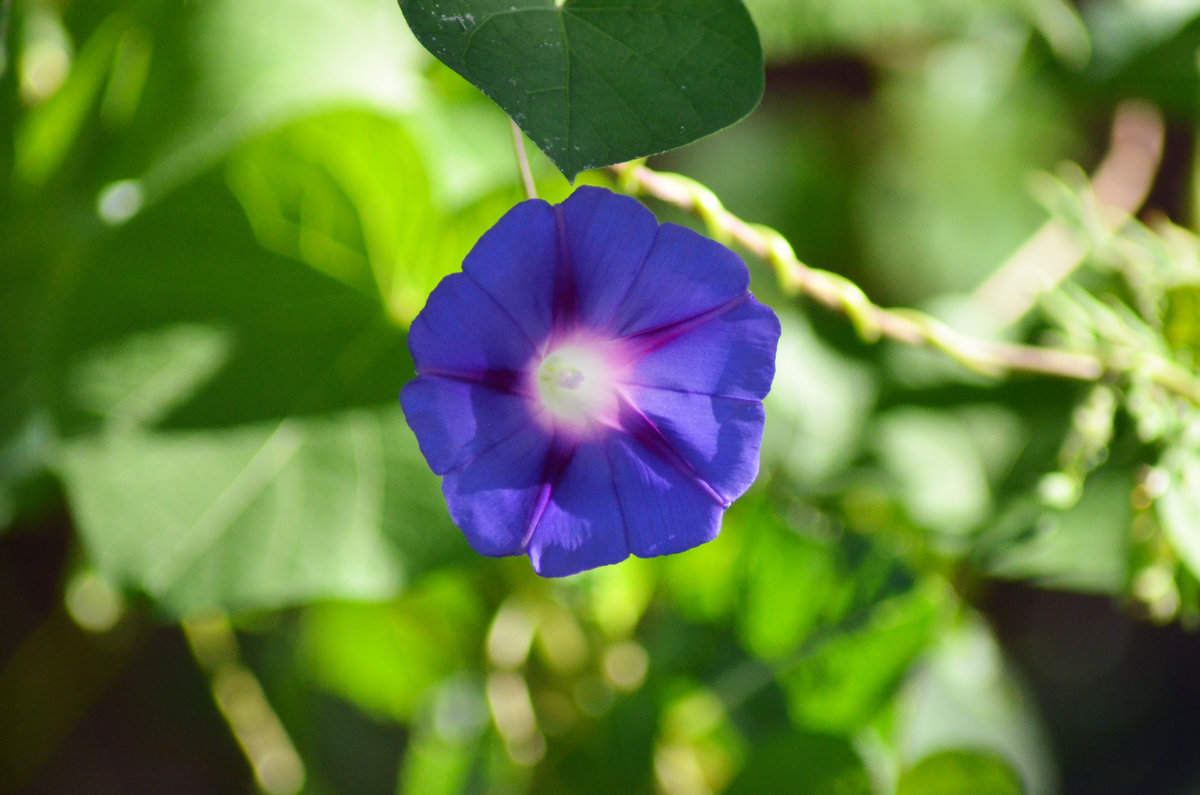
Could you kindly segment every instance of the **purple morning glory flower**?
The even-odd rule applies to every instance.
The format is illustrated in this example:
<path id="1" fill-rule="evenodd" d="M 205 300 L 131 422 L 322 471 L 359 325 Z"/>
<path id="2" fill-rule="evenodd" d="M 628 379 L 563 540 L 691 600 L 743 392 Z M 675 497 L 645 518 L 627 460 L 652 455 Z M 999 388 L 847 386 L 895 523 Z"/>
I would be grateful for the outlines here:
<path id="1" fill-rule="evenodd" d="M 639 202 L 599 188 L 581 187 L 559 206 L 533 199 L 517 205 L 480 239 L 464 261 L 462 272 L 443 278 L 410 328 L 409 344 L 419 376 L 400 393 L 403 410 L 433 471 L 441 476 L 451 516 L 476 551 L 491 556 L 526 554 L 542 576 L 562 576 L 626 559 L 682 552 L 716 537 L 723 512 L 756 479 L 764 416 L 762 400 L 770 388 L 780 327 L 777 316 L 748 293 L 748 270 L 733 251 L 684 227 L 659 223 Z"/>

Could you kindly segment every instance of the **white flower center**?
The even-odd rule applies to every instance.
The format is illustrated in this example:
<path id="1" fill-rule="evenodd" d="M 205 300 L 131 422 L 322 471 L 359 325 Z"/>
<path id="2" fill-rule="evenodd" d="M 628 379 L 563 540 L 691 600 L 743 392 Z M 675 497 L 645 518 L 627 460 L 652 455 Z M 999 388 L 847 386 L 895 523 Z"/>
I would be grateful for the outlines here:
<path id="1" fill-rule="evenodd" d="M 579 430 L 612 419 L 615 415 L 617 400 L 614 368 L 602 351 L 596 345 L 568 344 L 554 349 L 539 364 L 536 371 L 537 392 L 542 405 L 556 421 Z"/>

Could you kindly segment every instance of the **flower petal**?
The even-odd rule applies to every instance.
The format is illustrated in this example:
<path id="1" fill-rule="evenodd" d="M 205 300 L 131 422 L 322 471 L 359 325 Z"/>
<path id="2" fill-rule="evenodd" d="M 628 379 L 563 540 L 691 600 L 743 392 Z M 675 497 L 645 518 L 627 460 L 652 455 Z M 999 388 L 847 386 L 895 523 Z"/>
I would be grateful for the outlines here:
<path id="1" fill-rule="evenodd" d="M 485 293 L 508 314 L 527 339 L 539 344 L 547 337 L 551 329 L 553 297 L 560 257 L 558 228 L 554 209 L 545 201 L 533 200 L 516 205 L 482 236 L 464 259 L 462 270 Z"/>
<path id="2" fill-rule="evenodd" d="M 716 537 L 724 509 L 750 486 L 757 472 L 763 425 L 762 403 L 771 383 L 780 325 L 772 312 L 749 296 L 747 268 L 732 251 L 685 228 L 658 223 L 639 203 L 603 190 L 582 187 L 558 208 L 536 200 L 519 204 L 478 241 L 464 263 L 463 272 L 443 279 L 410 329 L 409 342 L 419 375 L 400 395 L 405 414 L 432 469 L 441 476 L 451 516 L 478 553 L 494 556 L 527 553 L 539 575 L 561 576 L 620 561 L 632 553 L 646 557 L 683 551 Z M 602 423 L 584 433 L 558 434 L 550 424 L 537 422 L 539 391 L 531 380 L 547 351 L 604 343 L 620 353 L 613 365 L 614 428 Z M 562 388 L 573 389 L 596 374 L 583 367 Z"/>
<path id="3" fill-rule="evenodd" d="M 531 428 L 487 449 L 458 469 L 445 473 L 443 489 L 452 520 L 463 532 L 471 546 L 481 554 L 491 556 L 521 555 L 531 519 L 539 502 L 552 452 L 552 440 L 548 435 Z"/>
<path id="4" fill-rule="evenodd" d="M 514 323 L 513 319 L 474 282 L 464 274 L 452 274 L 442 279 L 410 327 L 408 344 L 418 371 L 434 370 L 481 376 L 490 370 L 518 370 L 525 367 L 535 354 L 533 344 Z"/>
<path id="5" fill-rule="evenodd" d="M 491 447 L 529 427 L 532 417 L 527 399 L 463 381 L 427 375 L 408 383 L 402 390 L 400 400 L 407 421 L 417 438 L 419 446 L 434 473 L 440 475 L 453 468 L 462 466 Z"/>
<path id="6" fill-rule="evenodd" d="M 609 446 L 618 499 L 627 527 L 630 551 L 641 558 L 681 552 L 711 540 L 719 533 L 723 509 L 697 482 L 664 460 L 659 455 L 628 436 L 616 436 Z"/>
<path id="7" fill-rule="evenodd" d="M 748 270 L 739 257 L 727 248 L 689 229 L 668 223 L 659 228 L 647 259 L 617 310 L 613 325 L 621 335 L 629 335 L 697 316 L 733 300 L 746 293 L 749 283 Z"/>
<path id="8" fill-rule="evenodd" d="M 627 383 L 673 390 L 756 400 L 761 400 L 769 391 L 774 374 L 776 349 L 780 335 L 780 322 L 772 310 L 748 295 L 745 301 L 672 339 L 666 331 L 663 338 L 643 340 L 651 350 L 635 363 L 626 379 Z"/>
<path id="9" fill-rule="evenodd" d="M 578 296 L 577 309 L 579 322 L 591 329 L 600 329 L 610 324 L 639 274 L 655 240 L 658 224 L 653 214 L 637 201 L 600 188 L 580 187 L 557 208 L 564 222 L 566 248 Z"/>
<path id="10" fill-rule="evenodd" d="M 592 441 L 579 444 L 570 462 L 554 487 L 549 501 L 530 538 L 528 553 L 535 572 L 543 576 L 564 576 L 600 566 L 618 562 L 629 556 L 625 530 L 625 523 L 614 486 L 613 472 L 602 441 Z"/>
<path id="11" fill-rule="evenodd" d="M 747 490 L 757 476 L 765 411 L 760 401 L 653 388 L 631 387 L 627 391 L 630 401 L 657 430 L 676 453 L 726 502 L 732 502 Z"/>

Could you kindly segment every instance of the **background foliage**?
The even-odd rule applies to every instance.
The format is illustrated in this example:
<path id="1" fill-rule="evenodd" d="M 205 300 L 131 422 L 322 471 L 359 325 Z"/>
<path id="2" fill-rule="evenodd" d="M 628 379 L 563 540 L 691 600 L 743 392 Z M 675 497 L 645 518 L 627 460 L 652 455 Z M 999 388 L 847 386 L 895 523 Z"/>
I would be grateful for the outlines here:
<path id="1" fill-rule="evenodd" d="M 1200 786 L 1200 640 L 1190 632 L 1200 611 L 1200 422 L 1193 379 L 1200 329 L 1191 150 L 1200 112 L 1200 3 L 1024 0 L 747 0 L 768 60 L 765 100 L 743 123 L 651 162 L 707 184 L 737 216 L 777 228 L 806 263 L 850 277 L 879 303 L 917 306 L 972 334 L 1055 346 L 1102 359 L 1107 374 L 1095 383 L 1019 373 L 985 379 L 938 353 L 888 342 L 865 345 L 845 316 L 792 296 L 767 263 L 748 257 L 757 291 L 785 323 L 758 485 L 730 511 L 717 541 L 671 559 L 635 560 L 560 581 L 539 580 L 524 561 L 477 558 L 454 527 L 395 400 L 412 371 L 404 331 L 435 284 L 522 194 L 505 113 L 422 48 L 389 0 L 20 0 L 0 6 L 0 629 L 0 790 L 43 792 L 504 792 L 1097 793 L 1192 793 Z M 1140 223 L 1109 223 L 1082 171 L 1099 163 L 1118 102 L 1142 98 L 1166 116 L 1166 151 Z M 1084 265 L 1009 328 L 989 317 L 977 288 L 1051 218 Z M 683 136 L 625 140 L 592 158 L 549 149 L 566 171 L 676 146 L 732 122 L 753 105 L 759 86 L 743 74 Z M 559 201 L 571 188 L 547 158 L 534 157 L 540 196 Z M 652 85 L 621 87 L 643 113 L 657 112 Z M 649 199 L 661 219 L 702 225 L 673 206 Z M 481 57 L 470 64 L 493 80 L 508 66 Z M 608 172 L 585 172 L 579 180 L 615 185 Z"/>

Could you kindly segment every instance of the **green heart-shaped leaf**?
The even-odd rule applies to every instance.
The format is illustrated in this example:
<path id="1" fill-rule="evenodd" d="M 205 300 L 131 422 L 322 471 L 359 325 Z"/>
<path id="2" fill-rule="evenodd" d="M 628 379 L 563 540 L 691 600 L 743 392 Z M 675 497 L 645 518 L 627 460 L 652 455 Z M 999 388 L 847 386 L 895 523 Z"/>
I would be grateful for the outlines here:
<path id="1" fill-rule="evenodd" d="M 739 0 L 569 0 L 559 7 L 553 0 L 399 0 L 401 9 L 418 40 L 443 62 L 475 85 L 504 109 L 570 180 L 581 171 L 673 149 L 720 130 L 745 116 L 757 103 L 763 91 L 763 58 L 758 36 L 748 12 Z"/>

